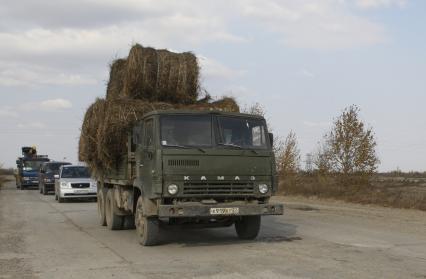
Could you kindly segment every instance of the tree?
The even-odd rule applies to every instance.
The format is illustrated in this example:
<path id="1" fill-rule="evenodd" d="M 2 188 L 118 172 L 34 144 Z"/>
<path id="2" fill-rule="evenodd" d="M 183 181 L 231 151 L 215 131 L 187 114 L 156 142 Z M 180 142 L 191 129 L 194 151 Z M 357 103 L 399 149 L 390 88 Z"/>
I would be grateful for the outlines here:
<path id="1" fill-rule="evenodd" d="M 370 175 L 376 171 L 379 163 L 379 160 L 375 149 L 377 145 L 373 131 L 371 127 L 366 128 L 364 124 L 359 118 L 360 109 L 357 106 L 353 105 L 346 108 L 339 117 L 335 120 L 331 131 L 325 137 L 325 144 L 318 153 L 316 165 L 320 169 L 342 174 L 346 176 L 353 175 Z"/>
<path id="2" fill-rule="evenodd" d="M 292 130 L 286 138 L 284 142 L 283 149 L 281 153 L 278 158 L 279 172 L 280 175 L 294 175 L 299 171 L 300 167 L 300 151 L 298 147 L 296 134 Z"/>

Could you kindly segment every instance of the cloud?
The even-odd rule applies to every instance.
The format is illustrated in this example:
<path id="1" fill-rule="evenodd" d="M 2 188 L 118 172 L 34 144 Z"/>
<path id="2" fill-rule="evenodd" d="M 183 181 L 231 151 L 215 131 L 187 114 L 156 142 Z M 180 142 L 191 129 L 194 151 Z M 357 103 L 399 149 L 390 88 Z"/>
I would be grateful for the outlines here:
<path id="1" fill-rule="evenodd" d="M 58 110 L 67 109 L 72 107 L 72 103 L 68 100 L 58 98 L 60 99 L 55 99 L 47 100 L 40 102 L 40 108 L 44 110 Z"/>
<path id="2" fill-rule="evenodd" d="M 7 117 L 14 118 L 18 117 L 18 113 L 13 109 L 15 108 L 9 107 L 0 107 L 0 117 Z"/>
<path id="3" fill-rule="evenodd" d="M 18 109 L 22 111 L 32 111 L 37 110 L 50 112 L 48 111 L 57 111 L 64 110 L 68 109 L 72 107 L 72 103 L 68 100 L 59 98 L 57 99 L 52 99 L 46 100 L 39 102 L 31 102 L 19 105 Z"/>
<path id="4" fill-rule="evenodd" d="M 301 69 L 300 72 L 301 75 L 309 78 L 314 78 L 316 75 L 310 71 L 306 69 Z"/>
<path id="5" fill-rule="evenodd" d="M 403 7 L 407 4 L 407 0 L 356 0 L 356 4 L 358 7 L 368 9 L 372 8 L 387 7 L 394 6 Z"/>
<path id="6" fill-rule="evenodd" d="M 386 41 L 386 35 L 382 26 L 365 18 L 352 13 L 345 1 L 332 0 L 320 1 L 311 1 L 307 0 L 297 1 L 282 1 L 272 0 L 258 1 L 252 0 L 242 1 L 248 3 L 243 8 L 243 15 L 257 21 L 271 32 L 277 34 L 280 42 L 288 47 L 325 50 L 348 49 L 373 45 Z"/>
<path id="7" fill-rule="evenodd" d="M 18 123 L 17 126 L 18 128 L 23 129 L 44 129 L 48 126 L 44 123 L 40 122 L 29 122 L 27 123 Z"/>
<path id="8" fill-rule="evenodd" d="M 206 77 L 220 78 L 231 79 L 245 75 L 245 71 L 232 69 L 216 60 L 206 57 L 207 56 L 198 55 L 197 57 L 200 65 L 203 76 Z"/>
<path id="9" fill-rule="evenodd" d="M 85 75 L 74 73 L 64 72 L 68 69 L 60 69 L 24 63 L 14 63 L 9 62 L 0 64 L 0 85 L 5 86 L 24 86 L 47 85 L 79 85 L 96 84 L 99 80 L 89 75 Z"/>
<path id="10" fill-rule="evenodd" d="M 0 85 L 7 86 L 62 85 L 77 85 L 98 84 L 107 78 L 107 65 L 114 57 L 127 55 L 130 44 L 137 42 L 160 48 L 170 48 L 185 51 L 215 44 L 241 44 L 256 43 L 259 33 L 268 33 L 273 39 L 269 43 L 281 44 L 287 47 L 320 50 L 351 49 L 379 44 L 387 41 L 387 34 L 384 26 L 371 20 L 353 7 L 378 7 L 405 4 L 406 0 L 355 0 L 351 1 L 337 0 L 290 0 L 286 1 L 274 0 L 197 1 L 193 0 L 168 1 L 164 0 L 93 0 L 57 1 L 42 0 L 38 1 L 23 0 L 18 2 L 9 2 L 0 7 L 0 42 Z M 230 68 L 217 61 L 208 59 L 200 60 L 207 77 L 233 78 L 245 73 Z"/>

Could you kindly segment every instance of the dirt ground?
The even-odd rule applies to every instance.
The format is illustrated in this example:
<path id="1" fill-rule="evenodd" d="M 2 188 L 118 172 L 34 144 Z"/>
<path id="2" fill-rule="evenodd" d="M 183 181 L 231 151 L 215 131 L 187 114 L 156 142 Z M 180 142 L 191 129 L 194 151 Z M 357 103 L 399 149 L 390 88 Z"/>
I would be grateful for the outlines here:
<path id="1" fill-rule="evenodd" d="M 286 204 L 285 216 L 265 217 L 260 235 L 256 241 L 241 241 L 237 239 L 233 228 L 207 229 L 191 229 L 167 231 L 162 234 L 162 245 L 154 247 L 143 247 L 139 245 L 134 231 L 110 231 L 98 225 L 96 203 L 79 201 L 60 204 L 56 203 L 53 196 L 42 196 L 35 190 L 17 190 L 13 182 L 8 182 L 0 191 L 0 278 L 238 278 L 426 278 L 426 212 L 378 207 L 302 198 L 277 198 Z"/>

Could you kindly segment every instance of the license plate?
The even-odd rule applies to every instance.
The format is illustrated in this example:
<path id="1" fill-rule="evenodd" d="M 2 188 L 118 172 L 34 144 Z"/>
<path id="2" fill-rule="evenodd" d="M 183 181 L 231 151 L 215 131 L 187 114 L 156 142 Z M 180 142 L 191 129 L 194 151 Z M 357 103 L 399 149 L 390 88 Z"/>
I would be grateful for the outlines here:
<path id="1" fill-rule="evenodd" d="M 78 193 L 88 193 L 88 190 L 76 190 L 73 192 Z"/>
<path id="2" fill-rule="evenodd" d="M 234 215 L 239 214 L 239 209 L 238 207 L 236 208 L 211 208 L 210 210 L 210 214 L 213 215 Z"/>

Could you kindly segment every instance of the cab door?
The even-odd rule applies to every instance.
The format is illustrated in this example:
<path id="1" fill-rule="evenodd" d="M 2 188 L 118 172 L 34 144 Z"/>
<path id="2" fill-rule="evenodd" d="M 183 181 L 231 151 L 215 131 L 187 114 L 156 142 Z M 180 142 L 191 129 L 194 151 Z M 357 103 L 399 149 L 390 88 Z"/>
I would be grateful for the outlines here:
<path id="1" fill-rule="evenodd" d="M 155 139 L 154 135 L 155 123 L 153 118 L 149 118 L 144 121 L 143 129 L 144 129 L 143 135 L 142 148 L 142 155 L 140 167 L 141 175 L 142 189 L 142 195 L 149 197 L 153 191 L 152 188 L 152 183 L 153 181 L 152 176 L 155 175 L 155 155 L 156 150 L 155 145 Z"/>

